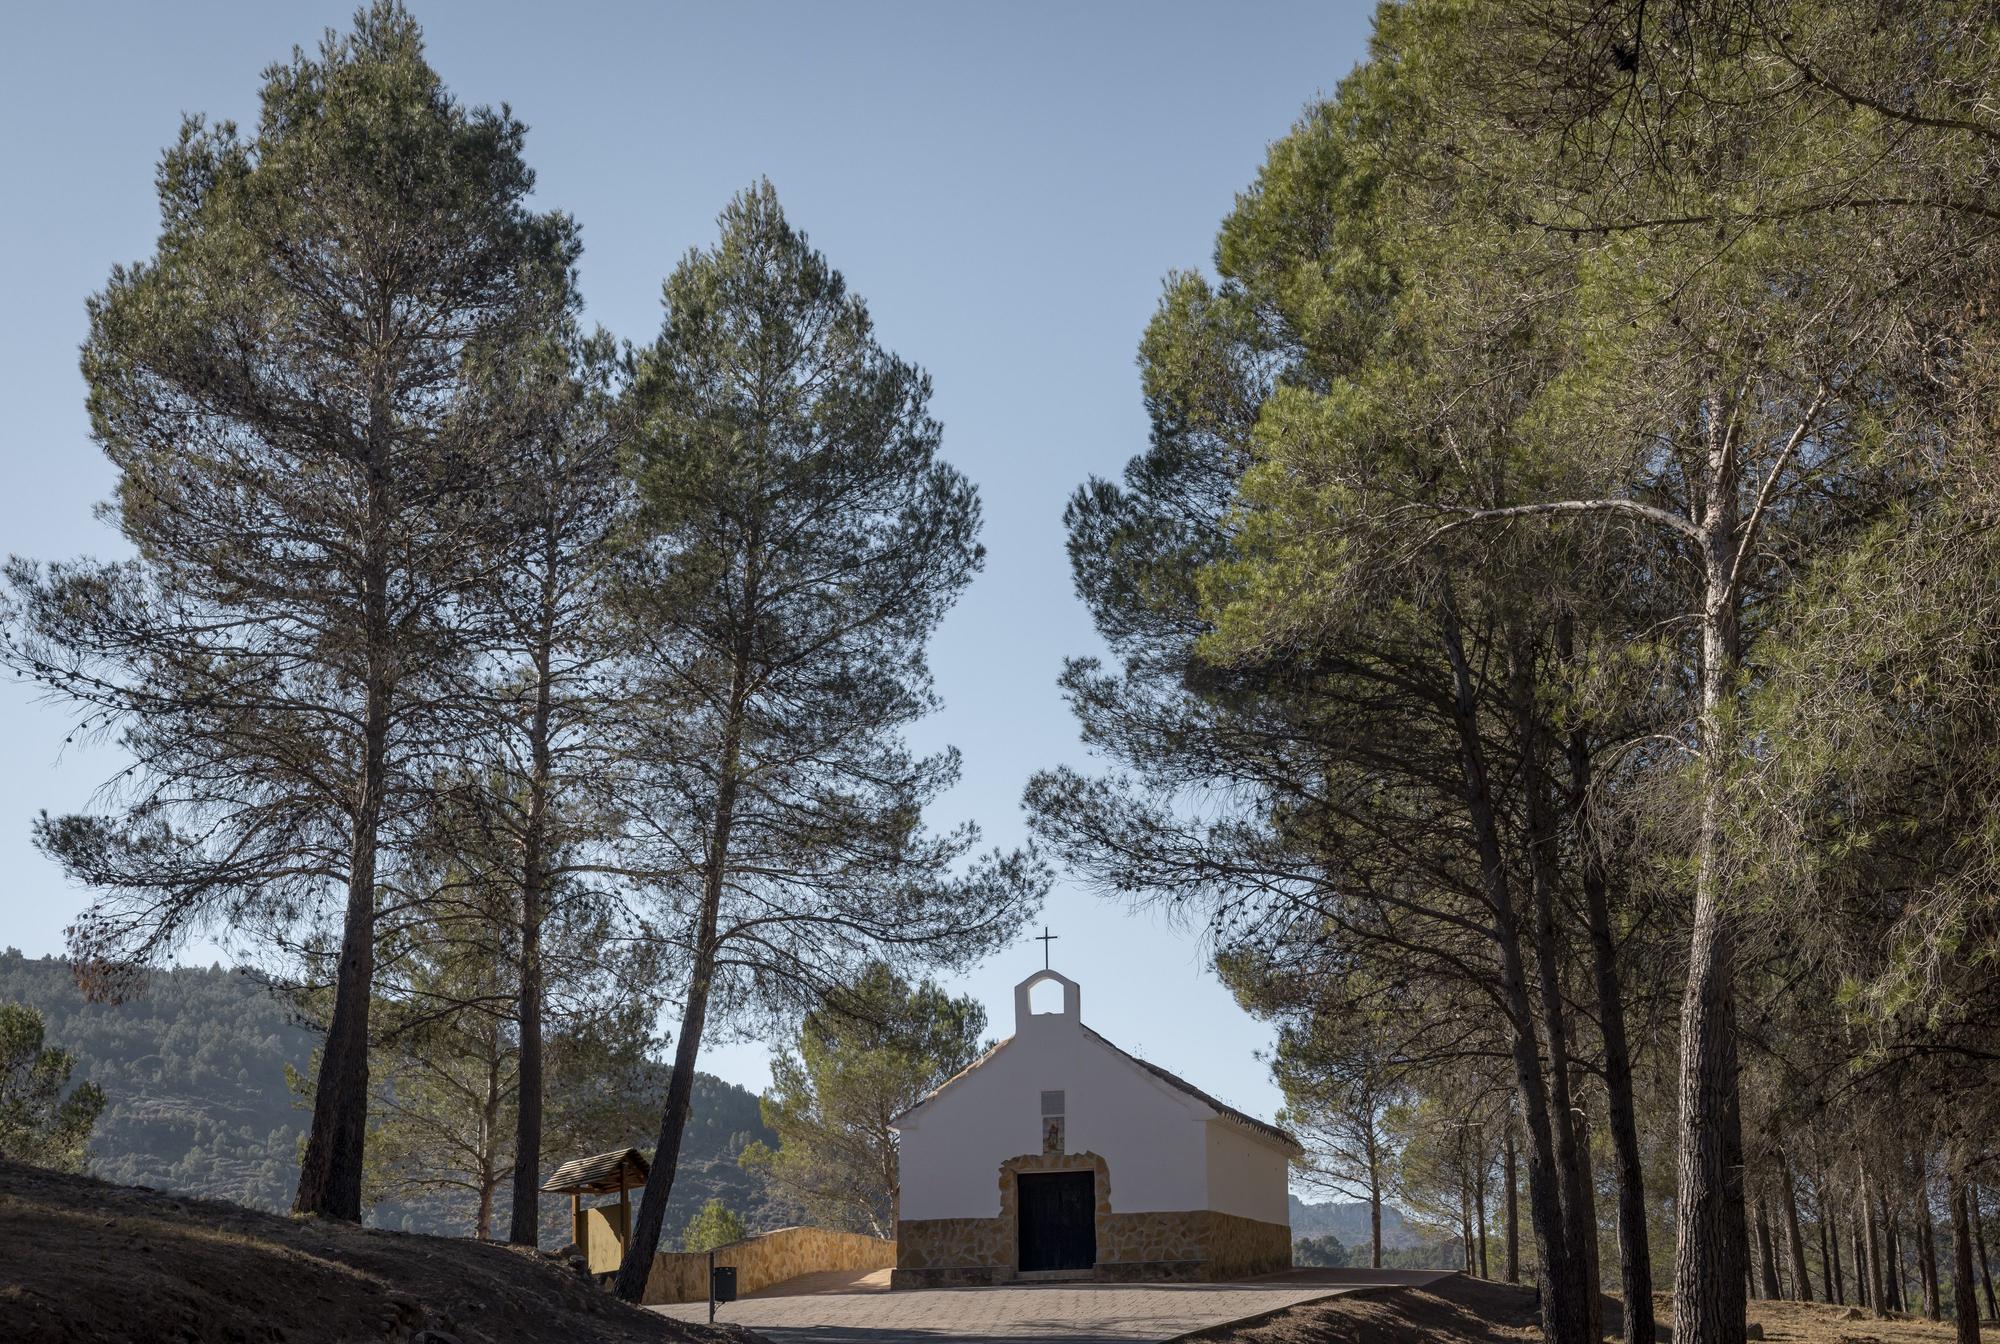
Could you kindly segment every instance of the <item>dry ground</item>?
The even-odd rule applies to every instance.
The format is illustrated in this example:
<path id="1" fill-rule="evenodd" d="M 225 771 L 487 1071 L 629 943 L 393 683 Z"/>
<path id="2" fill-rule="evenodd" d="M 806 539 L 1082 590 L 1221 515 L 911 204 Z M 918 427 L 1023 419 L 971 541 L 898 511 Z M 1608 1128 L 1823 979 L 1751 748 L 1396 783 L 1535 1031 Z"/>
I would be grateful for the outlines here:
<path id="1" fill-rule="evenodd" d="M 1426 1286 L 1368 1290 L 1284 1310 L 1264 1320 L 1200 1332 L 1185 1338 L 1205 1344 L 1529 1344 L 1541 1340 L 1532 1290 L 1453 1275 Z"/>
<path id="2" fill-rule="evenodd" d="M 1788 1344 L 1952 1344 L 1956 1337 L 1951 1321 L 1933 1323 L 1917 1318 L 1899 1317 L 1877 1320 L 1861 1308 L 1773 1301 L 1751 1301 L 1747 1317 L 1753 1325 L 1762 1325 L 1766 1342 Z M 1655 1301 L 1662 1320 L 1670 1314 L 1670 1303 L 1664 1297 Z M 1982 1326 L 1984 1339 L 2000 1339 L 2000 1334 L 1990 1322 Z"/>
<path id="3" fill-rule="evenodd" d="M 61 1175 L 0 1160 L 0 1339 L 10 1344 L 141 1341 L 165 1344 L 344 1344 L 383 1341 L 404 1344 L 423 1331 L 443 1331 L 465 1344 L 526 1344 L 561 1340 L 589 1344 L 753 1344 L 755 1336 L 678 1322 L 625 1305 L 552 1258 L 469 1240 L 370 1230 L 338 1223 L 261 1213 L 234 1205 Z"/>
<path id="4" fill-rule="evenodd" d="M 1266 1320 L 1194 1334 L 1187 1339 L 1208 1344 L 1537 1344 L 1541 1338 L 1533 1290 L 1454 1275 L 1426 1287 L 1371 1291 L 1289 1309 Z M 1953 1344 L 1953 1326 L 1912 1319 L 1876 1320 L 1855 1309 L 1825 1305 L 1754 1301 L 1749 1304 L 1748 1322 L 1761 1327 L 1767 1344 Z M 1619 1303 L 1606 1298 L 1606 1327 L 1616 1339 Z M 1665 1323 L 1671 1316 L 1670 1300 L 1656 1298 L 1656 1318 Z M 1660 1344 L 1671 1344 L 1671 1332 L 1662 1326 Z M 1986 1327 L 1988 1339 L 2000 1339 L 1990 1324 Z"/>

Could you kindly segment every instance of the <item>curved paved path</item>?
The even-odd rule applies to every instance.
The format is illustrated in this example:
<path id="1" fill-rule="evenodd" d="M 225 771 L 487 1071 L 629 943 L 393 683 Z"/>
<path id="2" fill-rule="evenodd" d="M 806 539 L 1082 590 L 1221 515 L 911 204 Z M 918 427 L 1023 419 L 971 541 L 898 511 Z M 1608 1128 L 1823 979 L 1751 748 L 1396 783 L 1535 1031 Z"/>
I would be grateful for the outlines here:
<path id="1" fill-rule="evenodd" d="M 777 1344 L 890 1344 L 894 1341 L 977 1344 L 1032 1340 L 1060 1341 L 1064 1344 L 1124 1344 L 1169 1340 L 1185 1333 L 1370 1286 L 1428 1283 L 1444 1275 L 1429 1271 L 1296 1270 L 1251 1280 L 1206 1284 L 1136 1284 L 1058 1283 L 975 1288 L 886 1290 L 881 1274 L 854 1278 L 817 1275 L 779 1285 L 718 1309 L 718 1320 L 745 1325 Z M 705 1302 L 652 1308 L 684 1320 L 706 1320 Z"/>

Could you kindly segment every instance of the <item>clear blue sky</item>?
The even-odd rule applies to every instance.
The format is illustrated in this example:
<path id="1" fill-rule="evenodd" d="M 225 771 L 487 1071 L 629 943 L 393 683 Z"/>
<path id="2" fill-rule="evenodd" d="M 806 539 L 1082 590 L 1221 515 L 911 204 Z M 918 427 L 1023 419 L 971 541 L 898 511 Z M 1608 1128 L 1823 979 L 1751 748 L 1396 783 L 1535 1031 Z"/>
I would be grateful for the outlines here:
<path id="1" fill-rule="evenodd" d="M 948 456 L 980 485 L 990 562 L 936 639 L 933 666 L 947 707 L 918 737 L 962 749 L 966 775 L 935 819 L 975 818 L 993 842 L 1021 840 L 1020 789 L 1033 770 L 1085 756 L 1054 684 L 1062 658 L 1098 647 L 1068 578 L 1060 517 L 1067 494 L 1089 474 L 1114 474 L 1146 441 L 1133 352 L 1168 269 L 1208 265 L 1215 228 L 1273 140 L 1362 57 L 1370 6 L 1357 0 L 1263 3 L 587 4 L 415 2 L 435 67 L 467 103 L 508 103 L 527 124 L 539 204 L 569 210 L 584 226 L 583 283 L 591 320 L 636 341 L 657 331 L 659 282 L 684 251 L 712 239 L 716 212 L 733 191 L 768 175 L 791 216 L 869 302 L 885 344 L 932 371 Z M 352 14 L 348 3 L 148 3 L 17 6 L 0 49 L 0 183 L 0 406 L 6 425 L 0 551 L 44 558 L 119 552 L 121 541 L 91 514 L 113 479 L 87 432 L 76 350 L 85 332 L 84 302 L 116 263 L 150 255 L 156 231 L 153 171 L 184 110 L 254 124 L 259 70 Z M 1270 1038 L 1221 991 L 1192 937 L 1063 885 L 1048 902 L 1056 967 L 1082 982 L 1084 1018 L 1111 1038 L 1239 1105 L 1269 1115 L 1279 1102 L 1257 1053 Z M 84 899 L 28 842 L 36 810 L 75 810 L 119 763 L 107 749 L 64 752 L 65 715 L 0 684 L 0 944 L 50 954 Z M 1011 1031 L 1011 986 L 1041 961 L 1041 946 L 1022 941 L 958 985 L 986 1002 L 996 1033 Z M 767 1081 L 764 1046 L 746 1042 L 713 1050 L 703 1066 L 752 1087 Z"/>

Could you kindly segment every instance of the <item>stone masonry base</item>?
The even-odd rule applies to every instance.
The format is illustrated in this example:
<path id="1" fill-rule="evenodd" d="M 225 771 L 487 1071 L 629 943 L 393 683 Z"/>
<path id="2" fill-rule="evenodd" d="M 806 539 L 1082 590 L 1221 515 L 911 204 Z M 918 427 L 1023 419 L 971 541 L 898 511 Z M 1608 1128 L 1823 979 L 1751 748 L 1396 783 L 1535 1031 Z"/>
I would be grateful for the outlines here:
<path id="1" fill-rule="evenodd" d="M 1012 1191 L 1014 1170 L 1096 1169 L 1099 1177 L 1096 1219 L 1097 1263 L 1091 1278 L 1112 1281 L 1164 1280 L 1201 1281 L 1238 1278 L 1290 1268 L 1291 1240 L 1289 1227 L 1209 1210 L 1133 1213 L 1113 1213 L 1101 1160 L 1091 1155 L 1072 1155 L 1073 1167 L 1044 1166 L 1049 1158 L 1037 1158 L 1036 1166 L 1003 1168 L 1002 1214 L 998 1218 L 913 1220 L 899 1223 L 893 1287 L 947 1287 L 1011 1282 L 1017 1275 L 1016 1233 Z"/>

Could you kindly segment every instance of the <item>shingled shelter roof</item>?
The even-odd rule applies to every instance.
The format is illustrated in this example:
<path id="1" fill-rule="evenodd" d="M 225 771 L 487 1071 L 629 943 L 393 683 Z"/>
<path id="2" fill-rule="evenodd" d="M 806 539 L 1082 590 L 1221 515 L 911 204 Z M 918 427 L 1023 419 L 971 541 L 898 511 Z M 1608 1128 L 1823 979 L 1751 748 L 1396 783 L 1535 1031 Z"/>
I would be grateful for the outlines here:
<path id="1" fill-rule="evenodd" d="M 648 1162 L 635 1147 L 577 1159 L 560 1165 L 541 1189 L 553 1193 L 584 1194 L 613 1193 L 643 1185 L 648 1175 Z"/>

